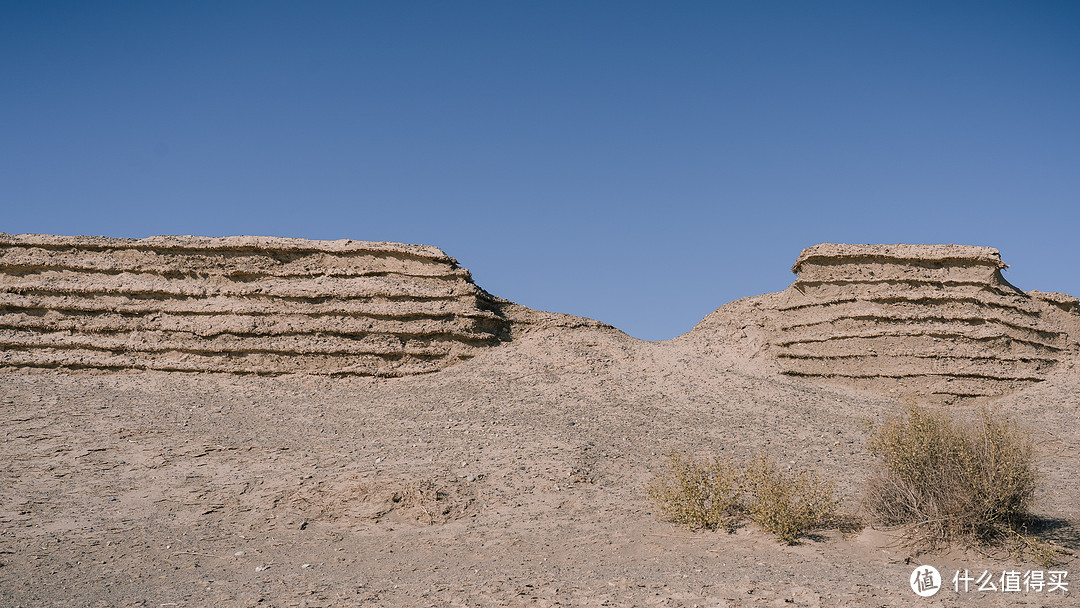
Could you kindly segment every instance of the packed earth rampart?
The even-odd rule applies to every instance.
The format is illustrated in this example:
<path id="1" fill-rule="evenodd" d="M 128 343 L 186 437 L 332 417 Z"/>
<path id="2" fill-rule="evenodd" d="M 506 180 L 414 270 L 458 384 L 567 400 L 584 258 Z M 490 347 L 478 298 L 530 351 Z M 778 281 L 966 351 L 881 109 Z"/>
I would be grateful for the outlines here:
<path id="1" fill-rule="evenodd" d="M 328 241 L 258 237 L 156 237 L 141 239 L 0 234 L 0 366 L 235 372 L 269 374 L 296 372 L 396 376 L 434 371 L 473 356 L 479 350 L 497 343 L 508 325 L 492 307 L 493 299 L 474 284 L 468 271 L 435 247 L 376 242 Z"/>

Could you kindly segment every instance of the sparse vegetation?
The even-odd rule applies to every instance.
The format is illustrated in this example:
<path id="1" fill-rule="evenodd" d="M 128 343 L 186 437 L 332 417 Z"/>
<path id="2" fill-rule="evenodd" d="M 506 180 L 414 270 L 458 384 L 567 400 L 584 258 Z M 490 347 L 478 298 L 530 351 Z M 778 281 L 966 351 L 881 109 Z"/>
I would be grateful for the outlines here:
<path id="1" fill-rule="evenodd" d="M 907 413 L 869 430 L 868 448 L 880 461 L 880 468 L 868 483 L 863 502 L 870 515 L 882 524 L 907 527 L 911 541 L 928 549 L 958 541 L 986 544 L 1007 543 L 1018 557 L 1023 554 L 1046 567 L 1060 564 L 1070 552 L 1028 533 L 1045 523 L 1030 514 L 1038 479 L 1032 437 L 1004 415 L 985 410 L 975 422 L 957 422 L 943 412 L 910 405 Z M 858 518 L 838 513 L 839 502 L 833 486 L 810 471 L 785 469 L 762 454 L 748 464 L 737 464 L 720 457 L 702 459 L 673 452 L 645 489 L 667 520 L 694 529 L 733 530 L 748 519 L 790 545 L 817 528 L 836 527 L 846 533 L 863 527 Z"/>
<path id="2" fill-rule="evenodd" d="M 766 530 L 776 534 L 780 540 L 792 545 L 808 531 L 825 526 L 835 519 L 838 503 L 833 486 L 808 471 L 784 471 L 774 462 L 760 455 L 743 473 L 743 487 L 749 497 L 746 510 L 752 520 Z"/>
<path id="3" fill-rule="evenodd" d="M 738 473 L 730 464 L 718 457 L 710 460 L 698 460 L 682 454 L 672 453 L 662 471 L 654 477 L 647 488 L 648 495 L 655 501 L 669 521 L 695 529 L 716 529 L 722 527 L 730 531 L 734 529 L 742 514 L 739 507 Z"/>
<path id="4" fill-rule="evenodd" d="M 1068 562 L 1075 553 L 1051 542 L 1046 541 L 1028 534 L 1026 527 L 1020 531 L 1012 530 L 1011 535 L 1012 550 L 1013 556 L 1018 559 L 1025 556 L 1046 569 L 1054 568 Z"/>
<path id="5" fill-rule="evenodd" d="M 741 468 L 722 458 L 695 459 L 684 454 L 672 453 L 660 471 L 647 486 L 648 495 L 655 501 L 668 520 L 695 529 L 726 529 L 732 532 L 744 518 L 753 521 L 788 544 L 794 544 L 809 531 L 826 526 L 835 519 L 837 502 L 832 486 L 808 471 L 785 472 L 763 455 L 747 466 Z"/>
<path id="6" fill-rule="evenodd" d="M 959 540 L 986 544 L 1017 537 L 1026 545 L 1041 547 L 1023 535 L 1038 480 L 1032 438 L 1004 415 L 984 410 L 979 421 L 960 424 L 944 413 L 911 405 L 905 416 L 895 418 L 870 433 L 868 448 L 881 462 L 881 469 L 870 481 L 864 500 L 865 508 L 883 524 L 908 526 L 911 540 L 931 547 Z"/>

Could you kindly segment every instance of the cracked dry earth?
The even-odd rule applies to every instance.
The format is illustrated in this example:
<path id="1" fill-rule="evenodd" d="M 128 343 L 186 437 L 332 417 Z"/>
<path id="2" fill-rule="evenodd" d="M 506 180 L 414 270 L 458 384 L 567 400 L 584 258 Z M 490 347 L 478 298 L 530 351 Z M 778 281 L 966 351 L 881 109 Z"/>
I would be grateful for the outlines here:
<path id="1" fill-rule="evenodd" d="M 868 528 L 848 536 L 828 530 L 795 546 L 784 546 L 751 524 L 733 532 L 693 533 L 661 521 L 642 489 L 671 449 L 746 458 L 764 450 L 785 464 L 813 468 L 834 480 L 853 511 L 871 462 L 864 443 L 864 424 L 902 410 L 901 402 L 843 388 L 825 388 L 779 374 L 772 365 L 741 356 L 715 334 L 695 332 L 668 342 L 646 343 L 605 327 L 539 329 L 439 373 L 399 378 L 268 377 L 166 372 L 101 373 L 0 369 L 0 427 L 3 433 L 0 510 L 0 606 L 912 606 L 1072 606 L 1073 593 L 943 592 L 923 601 L 908 588 L 909 573 L 920 563 L 934 564 L 948 578 L 952 572 L 1039 568 L 1005 553 L 962 549 L 919 556 L 902 544 L 896 531 Z M 1046 534 L 1067 548 L 1078 549 L 1080 509 L 1075 483 L 1080 467 L 1080 382 L 1071 363 L 1043 382 L 996 402 L 1036 434 L 1043 480 L 1036 511 L 1060 523 Z"/>

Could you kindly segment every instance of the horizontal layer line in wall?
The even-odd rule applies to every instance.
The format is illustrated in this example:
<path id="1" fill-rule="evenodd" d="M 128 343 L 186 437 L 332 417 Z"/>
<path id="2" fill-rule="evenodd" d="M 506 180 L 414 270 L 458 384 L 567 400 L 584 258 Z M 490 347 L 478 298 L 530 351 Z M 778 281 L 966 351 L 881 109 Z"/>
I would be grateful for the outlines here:
<path id="1" fill-rule="evenodd" d="M 966 333 L 954 330 L 943 329 L 919 328 L 884 330 L 880 327 L 874 329 L 856 332 L 840 332 L 818 337 L 812 336 L 781 339 L 774 343 L 781 348 L 799 344 L 808 344 L 821 343 L 837 340 L 909 337 L 918 337 L 922 336 L 946 340 L 959 339 L 977 341 L 984 341 L 1005 340 L 1018 342 L 1056 352 L 1065 350 L 1062 346 L 1015 336 L 1009 334 L 1003 331 L 988 331 L 982 334 Z"/>
<path id="2" fill-rule="evenodd" d="M 957 321 L 977 325 L 988 323 L 998 323 L 1014 327 L 1053 333 L 1062 333 L 1040 327 L 1046 325 L 1040 318 L 1019 314 L 1012 310 L 980 308 L 968 304 L 928 306 L 896 305 L 887 305 L 865 302 L 860 302 L 823 309 L 814 314 L 790 314 L 781 319 L 780 327 L 784 329 L 793 329 L 848 320 L 880 320 L 888 322 Z"/>
<path id="3" fill-rule="evenodd" d="M 299 254 L 330 253 L 336 256 L 371 255 L 382 258 L 394 257 L 441 263 L 454 263 L 453 259 L 435 247 L 397 243 L 346 240 L 328 241 L 316 241 L 278 237 L 217 237 L 165 236 L 142 239 L 130 239 L 99 237 L 80 237 L 45 235 L 13 235 L 0 233 L 0 248 L 38 248 L 46 250 L 69 250 L 93 252 L 139 251 L 184 256 L 196 256 L 240 254 L 255 256 L 270 256 L 282 254 Z"/>
<path id="4" fill-rule="evenodd" d="M 967 297 L 960 295 L 941 296 L 936 290 L 932 295 L 886 295 L 842 298 L 836 300 L 804 303 L 778 307 L 781 312 L 828 310 L 849 305 L 866 303 L 886 306 L 935 308 L 954 305 L 969 305 L 978 308 L 984 307 L 999 310 L 1006 310 L 1035 318 L 1040 317 L 1044 309 L 1036 305 L 1027 298 L 1020 299 L 1020 296 L 1000 296 L 987 292 L 984 297 Z"/>
<path id="5" fill-rule="evenodd" d="M 172 352 L 216 356 L 257 354 L 302 355 L 369 355 L 382 357 L 404 355 L 422 358 L 438 358 L 453 355 L 451 348 L 431 348 L 402 346 L 397 348 L 371 345 L 344 345 L 332 343 L 328 345 L 308 342 L 288 343 L 277 346 L 250 342 L 217 343 L 201 340 L 165 339 L 158 341 L 139 342 L 116 338 L 89 339 L 83 336 L 42 335 L 24 338 L 0 334 L 0 348 L 31 351 L 37 349 L 77 349 L 123 353 L 159 353 Z"/>
<path id="6" fill-rule="evenodd" d="M 990 247 L 961 245 L 863 244 L 822 243 L 803 249 L 796 261 L 792 271 L 798 273 L 802 264 L 820 264 L 857 265 L 867 263 L 900 263 L 917 265 L 934 264 L 961 265 L 977 264 L 1004 268 L 1008 266 L 1001 261 L 999 250 Z"/>
<path id="7" fill-rule="evenodd" d="M 437 268 L 427 273 L 386 270 L 315 269 L 305 272 L 282 270 L 254 271 L 243 269 L 208 268 L 198 271 L 188 265 L 176 264 L 171 268 L 134 267 L 110 268 L 97 268 L 88 266 L 62 265 L 12 265 L 0 263 L 0 274 L 22 278 L 49 273 L 78 276 L 97 275 L 114 277 L 123 275 L 159 277 L 168 280 L 196 280 L 209 277 L 221 278 L 240 283 L 250 283 L 268 279 L 343 278 L 388 277 L 435 279 L 455 281 L 469 278 L 470 274 L 465 269 Z"/>
<path id="8" fill-rule="evenodd" d="M 24 278 L 0 275 L 0 291 L 15 293 L 52 293 L 58 295 L 109 292 L 117 294 L 151 294 L 208 297 L 215 295 L 237 297 L 252 295 L 265 295 L 279 297 L 351 297 L 394 296 L 426 297 L 472 295 L 480 292 L 474 284 L 463 280 L 454 282 L 428 278 L 405 280 L 386 277 L 364 277 L 345 279 L 271 279 L 255 283 L 237 283 L 224 280 L 194 280 L 172 281 L 156 277 L 136 276 L 117 276 L 108 281 L 100 280 L 96 281 L 84 276 L 58 278 L 42 277 Z"/>
<path id="9" fill-rule="evenodd" d="M 0 355 L 0 365 L 33 368 L 95 369 L 108 371 L 143 370 L 252 374 L 259 375 L 283 375 L 297 373 L 324 375 L 353 375 L 395 377 L 434 372 L 444 368 L 444 364 L 403 355 L 398 357 L 386 356 L 359 361 L 354 357 L 348 359 L 292 355 L 275 359 L 273 355 L 257 353 L 241 359 L 232 357 L 203 357 L 192 354 L 167 353 L 170 357 L 154 357 L 154 353 L 140 353 L 138 357 L 94 351 L 55 350 L 51 352 L 5 352 Z M 465 361 L 467 355 L 458 358 Z"/>
<path id="10" fill-rule="evenodd" d="M 50 305 L 37 300 L 38 305 L 32 305 L 30 300 L 18 304 L 8 304 L 4 294 L 0 294 L 0 314 L 14 314 L 38 317 L 51 314 L 83 319 L 101 316 L 115 316 L 131 319 L 148 318 L 156 315 L 183 318 L 211 319 L 215 317 L 233 317 L 256 318 L 287 317 L 334 320 L 348 318 L 393 321 L 443 321 L 455 318 L 482 320 L 497 320 L 501 318 L 494 313 L 466 306 L 452 308 L 395 306 L 373 307 L 328 306 L 324 307 L 299 307 L 283 310 L 274 310 L 269 307 L 232 307 L 220 306 L 216 308 L 198 309 L 144 305 L 111 305 L 91 302 L 69 301 Z"/>
<path id="11" fill-rule="evenodd" d="M 284 328 L 275 333 L 232 331 L 221 329 L 210 329 L 198 332 L 179 329 L 113 327 L 101 325 L 94 327 L 66 327 L 44 324 L 13 323 L 0 318 L 0 330 L 19 331 L 38 333 L 59 333 L 68 332 L 89 335 L 101 335 L 129 336 L 137 333 L 151 335 L 158 333 L 169 333 L 182 334 L 197 339 L 210 339 L 222 336 L 258 339 L 281 337 L 303 337 L 310 340 L 315 340 L 321 337 L 351 339 L 357 340 L 372 336 L 384 339 L 429 341 L 433 340 L 448 341 L 477 345 L 489 345 L 497 342 L 497 338 L 490 333 L 462 331 L 458 328 L 444 327 L 431 327 L 423 331 L 415 330 L 388 331 L 384 328 L 372 328 L 362 331 L 349 331 L 338 328 L 307 331 L 297 331 Z"/>
<path id="12" fill-rule="evenodd" d="M 973 340 L 961 337 L 955 337 L 946 340 L 929 336 L 907 337 L 899 345 L 894 337 L 834 339 L 822 342 L 792 344 L 781 347 L 778 356 L 796 355 L 817 356 L 838 356 L 850 354 L 871 355 L 895 355 L 915 354 L 927 356 L 971 356 L 1033 358 L 1044 357 L 1055 360 L 1061 359 L 1059 352 L 1034 345 L 1003 338 L 984 340 Z"/>
<path id="13" fill-rule="evenodd" d="M 989 376 L 1008 379 L 1023 379 L 1040 376 L 1056 366 L 1056 362 L 1020 362 L 1012 360 L 939 358 L 928 359 L 905 356 L 878 358 L 789 358 L 781 360 L 780 366 L 784 372 L 811 375 L 851 377 L 855 375 L 875 376 L 919 376 L 930 374 L 957 376 Z"/>
<path id="14" fill-rule="evenodd" d="M 91 298 L 120 296 L 145 300 L 197 299 L 226 298 L 276 300 L 307 302 L 382 300 L 397 301 L 423 301 L 454 300 L 482 295 L 473 289 L 461 288 L 448 293 L 410 292 L 403 290 L 392 290 L 343 293 L 329 293 L 325 291 L 311 290 L 306 293 L 288 293 L 253 290 L 219 290 L 197 289 L 181 290 L 164 286 L 158 286 L 153 288 L 127 287 L 110 288 L 97 286 L 62 285 L 16 286 L 0 284 L 0 294 L 30 295 L 48 297 L 80 297 Z"/>
<path id="15" fill-rule="evenodd" d="M 840 326 L 845 323 L 851 325 L 871 325 L 886 326 L 920 324 L 958 324 L 968 328 L 991 327 L 998 326 L 1053 340 L 1062 339 L 1066 336 L 1064 332 L 1022 324 L 997 316 L 981 316 L 966 314 L 947 314 L 936 312 L 933 314 L 891 314 L 883 313 L 851 314 L 802 323 L 792 323 L 779 326 L 782 332 L 795 333 L 821 328 L 832 328 L 844 331 Z"/>

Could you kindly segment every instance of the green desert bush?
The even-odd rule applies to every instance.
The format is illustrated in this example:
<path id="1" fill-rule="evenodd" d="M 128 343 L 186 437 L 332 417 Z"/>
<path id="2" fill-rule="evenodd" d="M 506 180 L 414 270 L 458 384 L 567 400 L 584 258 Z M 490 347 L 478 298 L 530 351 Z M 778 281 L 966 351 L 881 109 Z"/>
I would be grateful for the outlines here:
<path id="1" fill-rule="evenodd" d="M 870 481 L 864 499 L 865 508 L 883 524 L 910 526 L 912 539 L 932 546 L 957 540 L 972 540 L 979 543 L 989 543 L 1006 537 L 1020 529 L 1028 519 L 1038 479 L 1031 437 L 1005 416 L 984 410 L 976 423 L 960 423 L 943 413 L 911 405 L 905 416 L 894 418 L 870 432 L 868 448 L 880 461 L 880 469 Z"/>
<path id="2" fill-rule="evenodd" d="M 651 480 L 646 489 L 649 497 L 656 502 L 666 519 L 693 529 L 716 529 L 722 527 L 732 532 L 743 519 L 749 519 L 790 545 L 810 531 L 830 524 L 835 519 L 837 502 L 832 487 L 809 472 L 785 472 L 763 455 L 746 467 L 739 467 L 719 457 L 711 459 L 695 459 L 684 454 L 672 453 L 658 474 Z"/>

